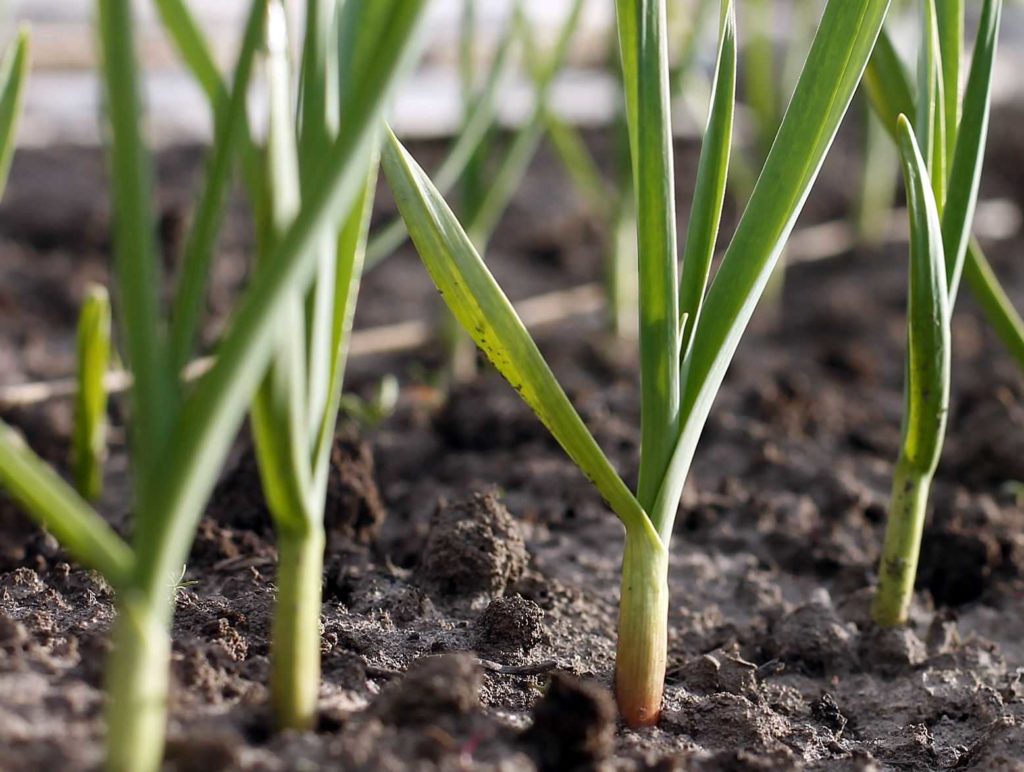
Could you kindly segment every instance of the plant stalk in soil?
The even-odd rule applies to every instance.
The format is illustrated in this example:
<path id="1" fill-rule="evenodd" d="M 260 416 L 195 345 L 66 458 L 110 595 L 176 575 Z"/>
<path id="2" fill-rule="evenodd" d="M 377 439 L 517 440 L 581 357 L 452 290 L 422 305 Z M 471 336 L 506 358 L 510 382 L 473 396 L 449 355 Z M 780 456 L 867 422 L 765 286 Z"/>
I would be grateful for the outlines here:
<path id="1" fill-rule="evenodd" d="M 905 621 L 913 589 L 931 482 L 940 457 L 948 409 L 950 385 L 950 342 L 949 307 L 940 221 L 927 170 L 908 120 L 901 118 L 899 125 L 899 148 L 904 175 L 911 226 L 910 271 L 908 298 L 908 325 L 903 437 L 893 479 L 888 521 L 880 568 L 879 586 L 872 608 L 873 617 L 880 625 L 891 626 Z"/>
<path id="2" fill-rule="evenodd" d="M 894 472 L 893 489 L 879 572 L 879 582 L 872 610 L 876 623 L 889 627 L 906 623 L 912 598 L 927 508 L 928 492 L 943 446 L 950 388 L 948 318 L 955 304 L 965 261 L 976 265 L 967 272 L 986 309 L 1003 333 L 1014 334 L 1013 313 L 992 273 L 978 268 L 980 251 L 972 246 L 970 236 L 986 143 L 991 100 L 991 85 L 1003 0 L 985 0 L 962 104 L 959 87 L 959 61 L 963 46 L 964 4 L 955 0 L 924 0 L 924 38 L 919 56 L 916 104 L 906 75 L 892 45 L 885 38 L 869 71 L 869 94 L 883 122 L 894 132 L 903 165 L 911 222 L 911 275 L 908 302 L 908 344 L 902 444 Z M 941 286 L 924 268 L 941 258 L 942 280 Z M 931 193 L 921 190 L 921 180 L 930 178 Z M 916 115 L 912 132 L 904 115 Z M 904 111 L 893 120 L 892 111 Z"/>
<path id="3" fill-rule="evenodd" d="M 181 381 L 180 364 L 193 350 L 213 246 L 233 162 L 239 159 L 245 176 L 259 188 L 262 175 L 242 127 L 254 55 L 264 35 L 267 0 L 251 2 L 231 89 L 223 87 L 194 24 L 180 0 L 160 0 L 187 63 L 202 73 L 216 104 L 215 138 L 200 199 L 182 259 L 183 265 L 167 319 L 160 304 L 160 270 L 155 241 L 150 165 L 140 129 L 142 115 L 129 0 L 97 0 L 97 18 L 107 110 L 115 249 L 114 292 L 123 357 L 133 376 L 129 407 L 134 522 L 131 544 L 115 532 L 97 512 L 9 428 L 0 422 L 0 482 L 31 516 L 52 532 L 77 561 L 102 573 L 116 593 L 118 613 L 107 671 L 107 768 L 119 772 L 149 772 L 160 767 L 163 753 L 172 608 L 176 582 L 186 561 L 197 524 L 245 414 L 279 346 L 278 332 L 293 297 L 304 295 L 316 270 L 318 237 L 344 220 L 363 192 L 381 130 L 382 111 L 391 85 L 412 57 L 408 42 L 425 3 L 404 1 L 396 10 L 377 0 L 349 0 L 339 31 L 358 37 L 364 57 L 356 63 L 348 88 L 344 129 L 322 148 L 317 175 L 303 186 L 300 207 L 262 253 L 259 268 L 237 302 L 211 368 L 193 385 Z M 326 474 L 313 477 L 323 487 Z"/>
<path id="4" fill-rule="evenodd" d="M 574 409 L 513 308 L 437 189 L 392 133 L 385 143 L 382 157 L 385 174 L 421 259 L 454 315 L 595 486 L 624 525 L 626 535 L 618 646 L 617 699 L 625 722 L 634 728 L 658 721 L 664 680 L 668 600 L 668 552 L 674 521 L 693 454 L 725 372 L 806 199 L 862 75 L 889 6 L 889 0 L 829 1 L 791 102 L 748 205 L 713 281 L 705 269 L 716 242 L 731 120 L 736 51 L 734 3 L 723 2 L 715 91 L 695 192 L 700 202 L 687 242 L 693 245 L 678 277 L 664 0 L 617 0 L 617 16 L 637 217 L 642 424 L 639 486 L 635 493 L 623 482 Z"/>

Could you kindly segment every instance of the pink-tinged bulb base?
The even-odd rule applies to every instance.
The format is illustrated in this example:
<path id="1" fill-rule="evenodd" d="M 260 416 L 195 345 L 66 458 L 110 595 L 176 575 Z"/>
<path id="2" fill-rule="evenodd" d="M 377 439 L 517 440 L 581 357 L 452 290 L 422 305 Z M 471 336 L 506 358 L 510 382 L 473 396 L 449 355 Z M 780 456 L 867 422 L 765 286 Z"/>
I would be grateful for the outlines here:
<path id="1" fill-rule="evenodd" d="M 668 561 L 667 553 L 660 543 L 646 538 L 635 539 L 627 536 L 623 568 L 619 617 L 619 633 L 616 662 L 615 691 L 619 712 L 625 724 L 634 729 L 657 725 L 660 717 L 667 661 L 668 591 L 667 571 Z"/>

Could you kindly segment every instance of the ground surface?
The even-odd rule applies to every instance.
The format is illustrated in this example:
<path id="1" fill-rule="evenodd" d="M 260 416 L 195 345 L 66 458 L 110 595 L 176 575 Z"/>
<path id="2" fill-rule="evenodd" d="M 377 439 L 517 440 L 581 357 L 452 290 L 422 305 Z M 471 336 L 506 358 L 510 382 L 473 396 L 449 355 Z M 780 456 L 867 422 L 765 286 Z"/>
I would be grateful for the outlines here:
<path id="1" fill-rule="evenodd" d="M 657 729 L 633 733 L 617 726 L 610 697 L 621 529 L 586 482 L 504 383 L 488 373 L 441 401 L 427 380 L 436 353 L 353 362 L 350 385 L 367 394 L 383 371 L 395 371 L 404 387 L 397 412 L 374 429 L 339 428 L 328 512 L 330 547 L 324 576 L 322 715 L 317 733 L 273 735 L 265 709 L 269 618 L 274 591 L 274 544 L 246 439 L 241 440 L 200 529 L 176 607 L 169 770 L 409 769 L 857 769 L 1024 769 L 1024 508 L 1011 482 L 1024 479 L 1024 407 L 1020 376 L 967 301 L 956 320 L 955 383 L 949 437 L 936 483 L 911 629 L 886 634 L 871 628 L 865 612 L 883 528 L 889 476 L 899 437 L 906 248 L 890 246 L 791 270 L 777 314 L 762 314 L 742 346 L 706 430 L 678 520 L 672 553 L 669 673 L 663 721 Z M 112 611 L 110 592 L 96 577 L 78 569 L 7 501 L 0 501 L 0 769 L 93 769 L 101 755 L 101 674 Z M 0 383 L 66 375 L 75 313 L 85 280 L 105 278 L 107 218 L 99 157 L 71 150 L 19 157 L 0 220 Z M 491 263 L 515 299 L 599 277 L 600 247 L 550 158 L 533 172 L 496 241 Z M 635 476 L 638 416 L 634 356 L 608 345 L 596 317 L 547 328 L 541 346 L 600 442 L 630 480 Z M 433 309 L 432 291 L 407 250 L 366 279 L 359 325 L 399 321 Z M 4 412 L 49 459 L 66 466 L 69 407 L 58 403 Z M 161 160 L 164 246 L 172 248 L 197 167 L 194 151 L 174 151 Z M 211 303 L 216 315 L 228 308 L 248 239 L 240 207 L 228 228 Z M 822 221 L 842 213 L 853 188 L 852 161 L 832 160 L 805 221 Z M 990 159 L 986 193 L 1024 200 L 1019 153 L 1010 130 Z M 127 507 L 122 432 L 116 430 L 104 510 L 123 528 Z M 990 249 L 1019 307 L 1024 305 L 1020 239 Z M 691 189 L 694 148 L 680 148 L 680 190 Z M 1002 114 L 993 126 L 1018 126 L 1020 115 Z"/>

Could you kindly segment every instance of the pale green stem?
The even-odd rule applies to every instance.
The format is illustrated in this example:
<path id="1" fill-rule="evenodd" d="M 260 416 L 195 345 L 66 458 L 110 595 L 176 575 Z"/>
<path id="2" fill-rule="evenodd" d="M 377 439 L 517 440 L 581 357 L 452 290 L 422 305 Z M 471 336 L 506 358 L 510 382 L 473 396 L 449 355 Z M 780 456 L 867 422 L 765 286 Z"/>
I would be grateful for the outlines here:
<path id="1" fill-rule="evenodd" d="M 892 494 L 879 574 L 879 586 L 872 605 L 872 616 L 878 624 L 886 627 L 899 625 L 906 622 L 914 588 L 932 473 L 923 473 L 915 469 L 902 454 L 894 470 Z"/>
<path id="2" fill-rule="evenodd" d="M 322 577 L 325 536 L 322 526 L 314 525 L 303 531 L 278 531 L 278 548 L 277 599 L 273 618 L 272 645 L 271 696 L 277 728 L 307 730 L 314 728 L 316 721 L 320 679 L 320 619 L 322 600 Z"/>
<path id="3" fill-rule="evenodd" d="M 123 590 L 118 603 L 118 613 L 112 633 L 113 642 L 107 665 L 106 696 L 107 750 L 106 769 L 110 772 L 156 772 L 162 765 L 166 720 L 171 641 L 169 630 L 170 599 L 161 598 L 153 601 L 128 590 Z"/>
<path id="4" fill-rule="evenodd" d="M 666 670 L 669 593 L 668 582 L 668 552 L 655 535 L 643 533 L 631 535 L 627 533 L 622 573 L 615 683 L 616 698 L 621 716 L 628 727 L 635 728 L 655 725 L 659 720 Z"/>

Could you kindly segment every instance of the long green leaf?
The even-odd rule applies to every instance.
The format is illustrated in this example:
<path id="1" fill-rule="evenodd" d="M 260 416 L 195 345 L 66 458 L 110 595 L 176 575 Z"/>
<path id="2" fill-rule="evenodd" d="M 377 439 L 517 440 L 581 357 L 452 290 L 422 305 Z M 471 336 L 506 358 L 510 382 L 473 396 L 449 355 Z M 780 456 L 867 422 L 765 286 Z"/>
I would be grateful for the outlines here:
<path id="1" fill-rule="evenodd" d="M 216 117 L 214 141 L 198 206 L 185 243 L 182 268 L 174 299 L 169 337 L 170 362 L 174 372 L 180 372 L 192 355 L 205 297 L 205 292 L 231 178 L 232 161 L 245 140 L 246 132 L 245 109 L 255 53 L 262 38 L 265 0 L 253 0 L 235 70 L 234 85 L 225 111 Z"/>
<path id="2" fill-rule="evenodd" d="M 864 87 L 873 107 L 889 134 L 895 139 L 898 117 L 902 114 L 915 115 L 915 102 L 906 68 L 884 27 L 880 34 L 864 75 Z"/>
<path id="3" fill-rule="evenodd" d="M 81 563 L 98 571 L 115 587 L 123 587 L 131 573 L 133 558 L 130 548 L 88 504 L 84 499 L 42 460 L 26 446 L 21 436 L 0 420 L 0 484 Z"/>
<path id="4" fill-rule="evenodd" d="M 183 0 L 154 0 L 155 4 L 164 26 L 177 47 L 180 54 L 212 105 L 226 100 L 227 90 L 223 83 L 211 50 L 199 26 Z"/>
<path id="5" fill-rule="evenodd" d="M 960 63 L 963 53 L 963 48 L 965 17 L 965 0 L 936 0 L 936 7 L 943 81 L 943 102 L 945 110 L 946 147 L 945 151 L 948 159 L 952 159 L 955 147 L 957 131 L 960 122 L 961 110 L 960 85 Z"/>
<path id="6" fill-rule="evenodd" d="M 316 267 L 315 253 L 310 251 L 317 235 L 328 222 L 339 222 L 365 184 L 365 160 L 372 154 L 380 129 L 381 112 L 398 74 L 410 64 L 416 47 L 409 44 L 425 6 L 425 0 L 346 0 L 345 9 L 357 11 L 345 21 L 379 33 L 367 45 L 372 53 L 353 77 L 340 113 L 345 116 L 338 139 L 323 160 L 320 176 L 307 192 L 299 215 L 263 261 L 262 267 L 238 305 L 230 327 L 218 351 L 215 365 L 199 382 L 185 404 L 166 456 L 162 460 L 163 482 L 152 519 L 155 527 L 139 534 L 139 565 L 147 591 L 157 593 L 166 576 L 185 560 L 195 525 L 248 405 L 270 361 L 288 295 L 309 285 Z"/>
<path id="7" fill-rule="evenodd" d="M 679 313 L 689 319 L 683 334 L 683 354 L 699 319 L 719 229 L 724 203 L 731 151 L 737 65 L 735 8 L 732 0 L 725 1 L 710 113 L 700 157 L 697 178 L 684 250 L 679 297 Z"/>
<path id="8" fill-rule="evenodd" d="M 1018 314 L 976 241 L 972 240 L 968 248 L 968 254 L 964 271 L 964 277 L 990 324 L 1019 367 L 1024 371 L 1024 319 Z"/>
<path id="9" fill-rule="evenodd" d="M 863 72 L 888 9 L 889 0 L 869 0 L 853 3 L 842 0 L 829 0 L 806 63 L 775 142 L 706 299 L 701 323 L 696 329 L 690 352 L 683 364 L 684 394 L 682 410 L 686 420 L 651 516 L 664 540 L 669 535 L 692 456 L 716 395 L 742 335 L 815 180 Z"/>
<path id="10" fill-rule="evenodd" d="M 98 0 L 98 20 L 103 60 L 102 71 L 111 139 L 110 168 L 112 180 L 112 205 L 117 215 L 113 223 L 117 300 L 120 311 L 120 331 L 127 360 L 134 374 L 132 393 L 132 448 L 140 500 L 148 511 L 150 477 L 155 474 L 156 460 L 173 426 L 177 377 L 168 365 L 165 342 L 161 333 L 159 301 L 160 274 L 155 245 L 150 164 L 142 140 L 139 123 L 142 115 L 138 92 L 138 69 L 134 58 L 131 4 L 126 0 Z"/>
<path id="11" fill-rule="evenodd" d="M 365 256 L 379 166 L 379 150 L 375 147 L 365 185 L 337 237 L 336 250 L 337 269 L 335 275 L 330 374 L 328 393 L 329 400 L 318 427 L 312 458 L 314 500 L 321 501 L 326 490 L 332 442 L 342 397 L 342 390 L 357 299 L 365 262 Z"/>
<path id="12" fill-rule="evenodd" d="M 910 219 L 910 273 L 908 297 L 908 341 L 902 457 L 918 474 L 931 474 L 937 465 L 943 441 L 950 387 L 950 350 L 949 305 L 940 221 L 925 164 L 915 140 L 914 132 L 908 120 L 904 119 L 898 123 L 899 148 L 905 181 Z"/>
<path id="13" fill-rule="evenodd" d="M 910 252 L 907 312 L 907 345 L 902 444 L 894 469 L 888 519 L 880 560 L 878 586 L 872 605 L 872 615 L 878 624 L 889 626 L 905 622 L 912 595 L 926 513 L 928 492 L 939 458 L 944 437 L 949 394 L 950 360 L 949 308 L 939 211 L 925 161 L 919 149 L 909 120 L 902 115 L 897 124 L 897 142 L 903 171 L 910 218 Z"/>
<path id="14" fill-rule="evenodd" d="M 914 124 L 921 150 L 928 162 L 928 168 L 935 193 L 936 202 L 941 209 L 945 201 L 946 169 L 946 144 L 943 72 L 941 59 L 939 31 L 935 0 L 924 0 L 924 13 L 922 17 L 922 43 L 919 54 L 918 71 L 918 89 L 917 110 Z"/>
<path id="15" fill-rule="evenodd" d="M 638 499 L 647 510 L 653 505 L 676 440 L 680 426 L 678 266 L 675 218 L 674 166 L 668 76 L 665 6 L 663 0 L 616 0 L 633 161 L 638 228 L 641 400 L 641 450 Z"/>
<path id="16" fill-rule="evenodd" d="M 5 191 L 15 144 L 17 126 L 20 115 L 25 82 L 29 66 L 29 31 L 23 28 L 19 33 L 15 44 L 6 54 L 0 66 L 0 199 Z"/>
<path id="17" fill-rule="evenodd" d="M 986 0 L 983 10 L 964 99 L 963 117 L 958 133 L 948 189 L 948 197 L 942 213 L 942 225 L 947 266 L 947 278 L 951 299 L 954 304 L 957 296 L 976 206 L 987 139 L 991 105 L 991 89 L 1003 0 Z"/>
<path id="18" fill-rule="evenodd" d="M 383 147 L 382 164 L 387 180 L 421 258 L 451 311 L 497 368 L 532 409 L 578 466 L 593 482 L 628 529 L 651 530 L 644 511 L 608 461 L 568 399 L 510 303 L 490 273 L 463 229 L 434 186 L 393 134 L 389 134 Z"/>
<path id="19" fill-rule="evenodd" d="M 320 160 L 337 133 L 339 117 L 339 53 L 333 45 L 337 38 L 336 24 L 341 20 L 336 0 L 306 0 L 306 21 L 299 95 L 299 136 L 298 149 L 300 178 L 308 183 L 315 176 Z M 336 238 L 338 226 L 332 223 L 321 235 L 317 246 L 318 256 L 317 278 L 306 299 L 305 314 L 306 385 L 308 392 L 305 406 L 308 437 L 315 436 L 328 401 L 327 387 L 330 379 L 333 311 L 336 263 Z M 307 448 L 302 455 L 307 456 L 311 448 Z"/>
<path id="20" fill-rule="evenodd" d="M 301 292 L 293 292 L 282 313 L 282 323 L 277 332 L 277 345 L 271 366 L 254 400 L 251 412 L 253 432 L 261 479 L 268 504 L 279 528 L 302 530 L 307 524 L 307 494 L 311 477 L 306 406 L 306 322 Z M 269 0 L 266 6 L 268 107 L 267 172 L 271 236 L 268 244 L 270 249 L 293 222 L 301 205 L 299 157 L 292 108 L 289 48 L 284 5 L 278 0 Z M 311 120 L 323 120 L 323 115 L 311 116 Z M 258 263 L 257 272 L 265 267 Z"/>

